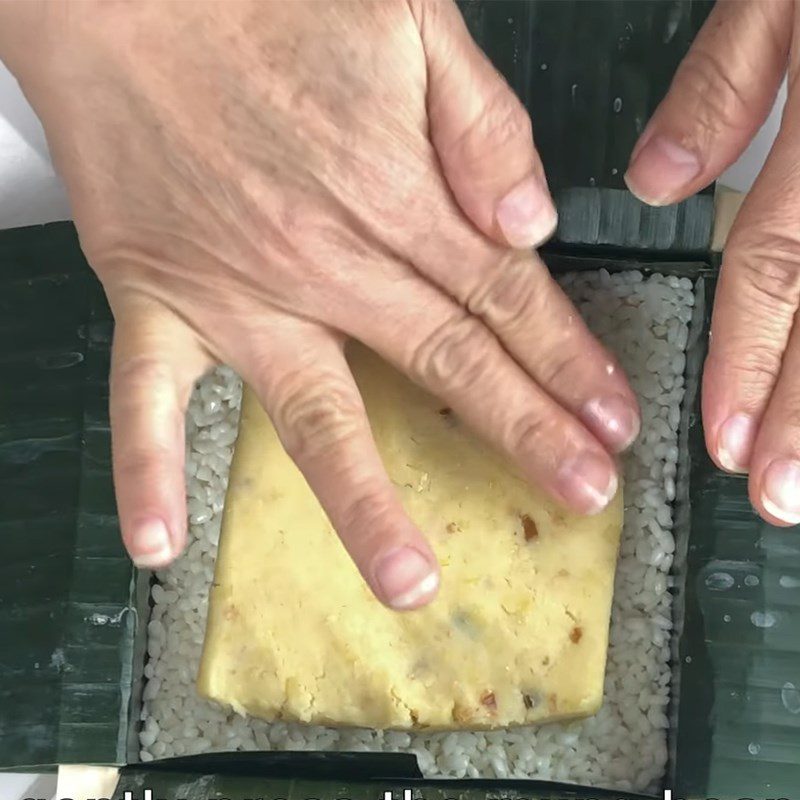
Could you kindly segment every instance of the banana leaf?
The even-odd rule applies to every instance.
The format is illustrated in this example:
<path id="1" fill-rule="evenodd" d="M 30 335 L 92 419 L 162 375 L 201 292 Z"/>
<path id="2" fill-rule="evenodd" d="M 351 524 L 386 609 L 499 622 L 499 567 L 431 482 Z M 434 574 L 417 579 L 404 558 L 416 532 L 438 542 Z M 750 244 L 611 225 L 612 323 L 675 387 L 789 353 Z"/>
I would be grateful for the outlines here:
<path id="1" fill-rule="evenodd" d="M 674 68 L 708 10 L 706 2 L 493 2 L 470 0 L 460 4 L 471 29 L 534 115 L 536 137 L 560 206 L 561 228 L 545 259 L 552 270 L 645 268 L 695 278 L 699 298 L 689 351 L 676 512 L 675 619 L 669 772 L 665 784 L 676 798 L 800 797 L 800 533 L 776 530 L 758 520 L 748 504 L 744 479 L 721 474 L 704 453 L 698 386 L 719 263 L 708 251 L 713 217 L 710 195 L 703 194 L 673 208 L 645 210 L 623 190 L 620 176 L 634 139 L 666 88 Z M 72 225 L 61 224 L 0 233 L 0 359 L 5 367 L 0 410 L 0 768 L 35 768 L 62 763 L 125 764 L 119 788 L 140 795 L 148 787 L 167 800 L 194 797 L 382 797 L 385 790 L 413 786 L 417 796 L 486 798 L 607 797 L 598 790 L 532 782 L 423 782 L 413 764 L 401 756 L 273 754 L 207 756 L 140 765 L 137 742 L 150 576 L 134 571 L 120 544 L 110 475 L 107 382 L 112 320 L 101 290 L 83 258 Z"/>

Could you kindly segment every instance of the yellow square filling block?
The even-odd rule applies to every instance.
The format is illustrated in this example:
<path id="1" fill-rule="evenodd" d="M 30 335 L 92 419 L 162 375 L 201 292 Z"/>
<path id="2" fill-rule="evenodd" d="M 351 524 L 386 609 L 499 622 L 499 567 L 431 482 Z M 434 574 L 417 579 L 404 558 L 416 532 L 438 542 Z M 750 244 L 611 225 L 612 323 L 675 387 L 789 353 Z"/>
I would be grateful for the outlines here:
<path id="1" fill-rule="evenodd" d="M 201 695 L 256 717 L 320 724 L 402 729 L 421 728 L 449 729 L 490 728 L 586 716 L 597 711 L 602 701 L 611 601 L 622 520 L 622 493 L 598 516 L 583 518 L 571 515 L 529 486 L 506 461 L 464 428 L 443 405 L 370 353 L 358 347 L 349 356 L 384 464 L 410 517 L 428 537 L 443 569 L 440 593 L 426 609 L 400 613 L 384 608 L 373 596 L 347 554 L 304 478 L 285 452 L 270 421 L 249 389 L 245 387 L 239 436 L 232 465 L 198 686 Z"/>

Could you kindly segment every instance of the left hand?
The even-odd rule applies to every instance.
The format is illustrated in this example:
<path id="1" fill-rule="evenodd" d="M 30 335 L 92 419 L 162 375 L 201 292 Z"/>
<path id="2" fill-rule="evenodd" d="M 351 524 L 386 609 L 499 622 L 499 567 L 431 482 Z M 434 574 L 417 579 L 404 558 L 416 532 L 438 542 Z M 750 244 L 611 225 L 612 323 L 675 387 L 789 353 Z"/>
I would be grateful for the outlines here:
<path id="1" fill-rule="evenodd" d="M 385 0 L 381 2 L 9 3 L 0 3 L 0 50 L 40 116 L 69 196 L 84 251 L 106 290 L 116 321 L 112 360 L 111 413 L 115 481 L 123 540 L 138 565 L 162 568 L 186 547 L 183 419 L 192 383 L 212 362 L 228 362 L 253 388 L 358 568 L 379 599 L 393 608 L 414 608 L 432 599 L 439 577 L 435 554 L 403 508 L 376 450 L 360 396 L 342 352 L 345 339 L 358 339 L 437 396 L 516 464 L 522 475 L 577 513 L 599 512 L 617 492 L 614 455 L 635 437 L 639 424 L 635 399 L 622 373 L 529 248 L 553 231 L 555 215 L 531 136 L 531 123 L 521 104 L 472 41 L 454 3 L 435 0 Z"/>
<path id="2" fill-rule="evenodd" d="M 634 194 L 654 206 L 681 201 L 709 184 L 740 156 L 767 117 L 788 66 L 789 94 L 779 134 L 761 174 L 739 213 L 726 245 L 715 304 L 710 344 L 703 385 L 703 417 L 707 446 L 712 457 L 722 469 L 749 474 L 750 501 L 765 520 L 776 525 L 800 524 L 800 329 L 797 324 L 800 293 L 800 86 L 797 79 L 800 54 L 800 7 L 792 0 L 722 0 L 715 7 L 677 73 L 671 87 L 634 149 L 626 180 Z"/>

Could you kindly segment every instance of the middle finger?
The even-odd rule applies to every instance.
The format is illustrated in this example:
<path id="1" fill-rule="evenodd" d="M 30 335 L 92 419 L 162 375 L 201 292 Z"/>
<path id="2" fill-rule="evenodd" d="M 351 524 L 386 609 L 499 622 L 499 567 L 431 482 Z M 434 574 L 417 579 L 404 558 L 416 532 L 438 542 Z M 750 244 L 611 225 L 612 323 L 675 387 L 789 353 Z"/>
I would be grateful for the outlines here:
<path id="1" fill-rule="evenodd" d="M 522 368 L 563 407 L 576 416 L 612 451 L 624 450 L 637 435 L 640 422 L 637 402 L 619 365 L 609 352 L 595 339 L 538 256 L 531 251 L 511 251 L 490 241 L 467 221 L 445 184 L 432 153 L 425 153 L 421 144 L 414 161 L 403 164 L 402 215 L 397 215 L 396 193 L 379 192 L 394 176 L 372 182 L 358 204 L 368 203 L 372 231 L 397 255 L 466 310 L 480 318 Z"/>
<path id="2" fill-rule="evenodd" d="M 377 269 L 370 272 L 372 281 L 360 290 L 356 301 L 360 307 L 336 321 L 343 331 L 371 347 L 450 406 L 466 423 L 508 455 L 520 468 L 524 475 L 565 505 L 581 513 L 599 513 L 614 496 L 618 486 L 615 464 L 605 448 L 575 417 L 550 397 L 508 353 L 484 323 L 409 268 L 389 280 L 381 280 Z M 536 350 L 545 359 L 548 355 L 544 347 L 534 339 Z"/>

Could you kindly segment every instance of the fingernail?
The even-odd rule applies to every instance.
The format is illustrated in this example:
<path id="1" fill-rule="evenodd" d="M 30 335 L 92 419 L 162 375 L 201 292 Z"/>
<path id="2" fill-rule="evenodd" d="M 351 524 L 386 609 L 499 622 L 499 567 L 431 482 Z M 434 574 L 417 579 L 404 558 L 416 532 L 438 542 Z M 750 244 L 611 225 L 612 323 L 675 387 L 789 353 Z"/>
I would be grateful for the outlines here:
<path id="1" fill-rule="evenodd" d="M 586 452 L 578 456 L 567 460 L 560 467 L 557 478 L 561 493 L 567 503 L 578 512 L 590 515 L 602 511 L 616 494 L 618 486 L 616 471 L 610 467 L 608 458 L 592 452 Z"/>
<path id="2" fill-rule="evenodd" d="M 420 552 L 412 547 L 405 546 L 389 552 L 382 557 L 378 563 L 375 572 L 376 579 L 388 604 L 393 608 L 400 610 L 413 608 L 434 594 L 439 584 L 439 573 Z"/>
<path id="3" fill-rule="evenodd" d="M 743 473 L 747 472 L 752 448 L 755 428 L 755 421 L 750 416 L 743 414 L 735 414 L 729 418 L 722 424 L 718 436 L 718 449 L 717 454 L 719 462 L 727 471 L 735 473 Z"/>
<path id="4" fill-rule="evenodd" d="M 642 148 L 629 167 L 624 177 L 626 183 L 631 192 L 638 198 L 649 205 L 658 206 L 669 204 L 680 193 L 682 189 L 699 175 L 701 166 L 698 156 L 679 145 L 661 136 L 655 135 Z"/>
<path id="5" fill-rule="evenodd" d="M 536 175 L 530 175 L 512 189 L 498 204 L 496 211 L 497 222 L 508 243 L 514 248 L 528 248 L 537 246 L 553 235 L 557 225 L 557 213 L 546 186 Z"/>
<path id="6" fill-rule="evenodd" d="M 762 502 L 766 511 L 774 517 L 792 525 L 800 524 L 800 462 L 788 459 L 777 459 L 768 466 L 764 474 L 762 489 Z"/>
<path id="7" fill-rule="evenodd" d="M 587 403 L 584 410 L 584 415 L 588 423 L 602 437 L 604 441 L 618 451 L 626 450 L 637 437 L 640 427 L 640 419 L 638 410 L 634 404 L 619 394 L 595 399 Z"/>
<path id="8" fill-rule="evenodd" d="M 136 567 L 153 569 L 165 566 L 170 562 L 173 556 L 173 550 L 168 530 L 164 522 L 159 519 L 152 519 L 140 523 L 134 529 L 134 533 L 131 540 L 131 557 Z"/>

